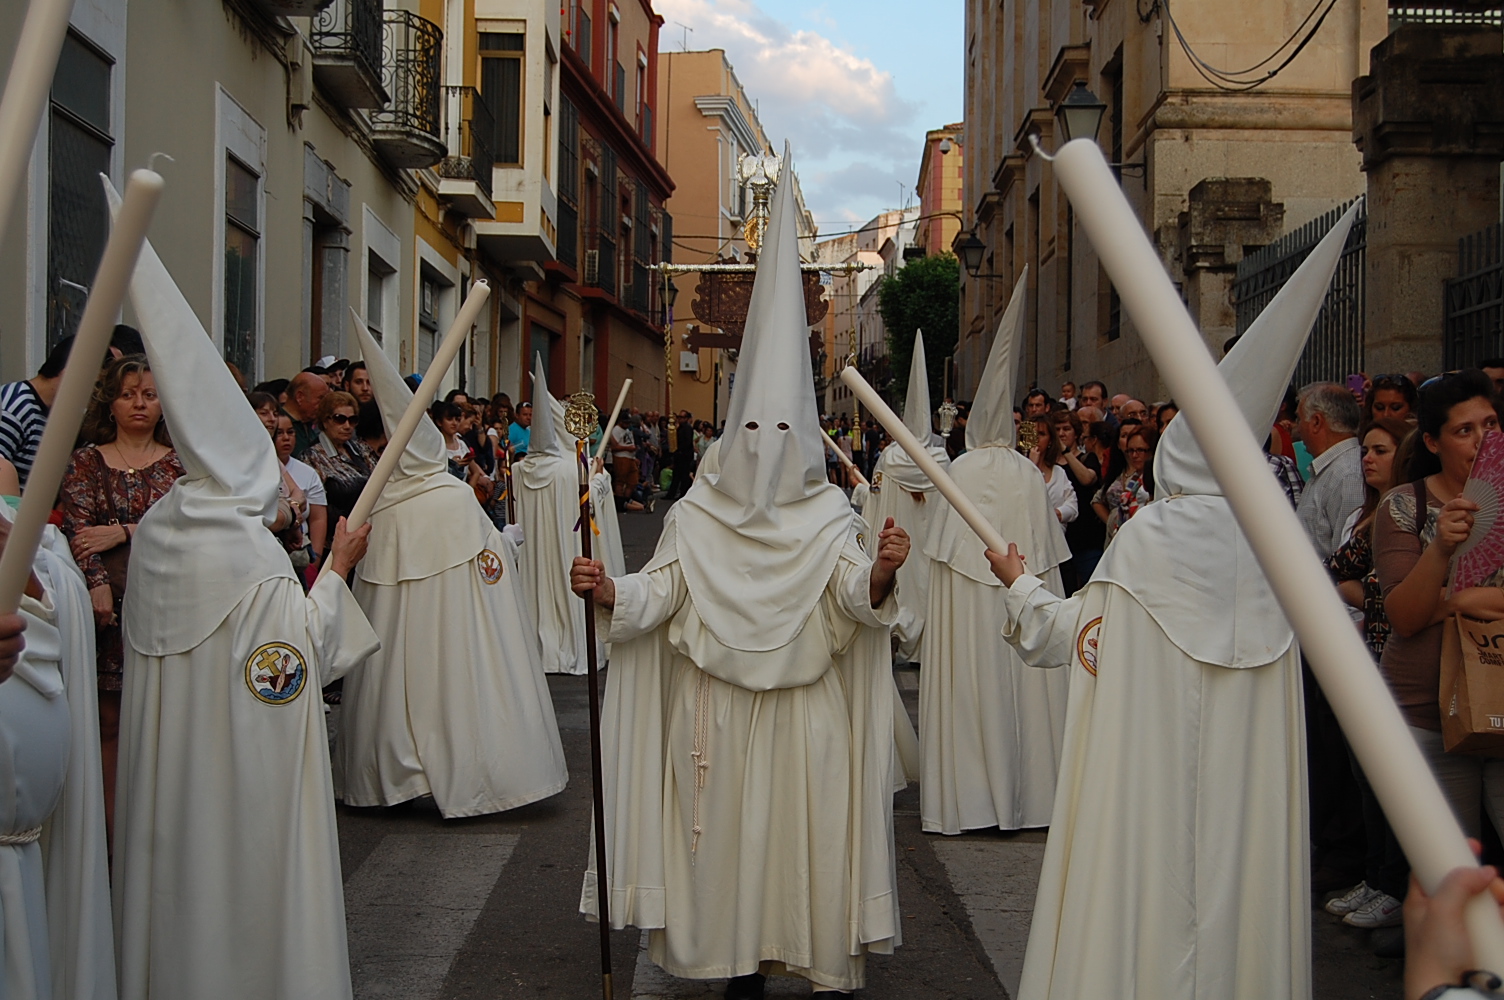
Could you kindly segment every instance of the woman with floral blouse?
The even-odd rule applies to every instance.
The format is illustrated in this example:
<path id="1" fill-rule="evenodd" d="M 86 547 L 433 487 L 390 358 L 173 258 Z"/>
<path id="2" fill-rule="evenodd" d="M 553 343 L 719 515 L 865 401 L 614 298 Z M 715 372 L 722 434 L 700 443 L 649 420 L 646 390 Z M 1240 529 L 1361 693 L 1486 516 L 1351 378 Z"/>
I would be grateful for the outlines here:
<path id="1" fill-rule="evenodd" d="M 128 355 L 112 361 L 102 374 L 83 422 L 82 437 L 94 443 L 75 451 L 61 487 L 63 529 L 89 588 L 95 616 L 101 740 L 107 833 L 112 838 L 123 657 L 118 613 L 124 594 L 118 572 L 114 588 L 106 561 L 119 562 L 121 546 L 128 548 L 135 525 L 185 472 L 170 442 L 150 367 L 144 355 Z"/>

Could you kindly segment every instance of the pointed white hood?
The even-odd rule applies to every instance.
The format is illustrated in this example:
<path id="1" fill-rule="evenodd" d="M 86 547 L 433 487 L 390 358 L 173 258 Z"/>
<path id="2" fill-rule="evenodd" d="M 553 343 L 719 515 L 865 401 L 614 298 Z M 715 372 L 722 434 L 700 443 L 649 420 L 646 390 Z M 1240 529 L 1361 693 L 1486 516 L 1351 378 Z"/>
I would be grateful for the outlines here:
<path id="1" fill-rule="evenodd" d="M 126 638 L 138 652 L 152 657 L 187 652 L 207 638 L 253 588 L 275 577 L 295 578 L 286 552 L 268 529 L 276 516 L 281 471 L 270 438 L 191 308 L 149 242 L 143 247 L 129 291 L 176 452 L 187 474 L 144 516 L 133 537 L 131 561 L 137 586 L 128 589 L 123 608 Z M 120 198 L 106 180 L 106 191 L 112 215 L 119 210 Z"/>
<path id="2" fill-rule="evenodd" d="M 1157 499 L 1124 524 L 1100 562 L 1091 582 L 1112 583 L 1131 594 L 1179 649 L 1198 661 L 1231 668 L 1259 667 L 1283 656 L 1295 639 L 1291 628 L 1189 429 L 1188 417 L 1176 417 L 1161 440 L 1155 459 Z M 1238 406 L 1258 438 L 1266 436 L 1324 299 L 1356 212 L 1354 208 L 1333 227 L 1219 365 Z"/>
<path id="3" fill-rule="evenodd" d="M 1025 266 L 1014 288 L 1009 302 L 1000 321 L 968 415 L 965 432 L 967 451 L 988 447 L 1014 447 L 1016 431 L 1012 415 L 1014 404 L 1014 381 L 1018 366 L 1018 356 L 1023 344 L 1023 327 L 1027 316 L 1026 295 L 1029 268 Z"/>
<path id="4" fill-rule="evenodd" d="M 716 640 L 735 651 L 767 651 L 786 646 L 803 628 L 831 576 L 855 517 L 843 492 L 825 479 L 825 454 L 814 393 L 795 209 L 793 163 L 787 147 L 772 202 L 770 222 L 757 266 L 736 380 L 719 449 L 719 472 L 702 474 L 678 506 L 679 555 L 694 606 Z"/>
<path id="5" fill-rule="evenodd" d="M 492 527 L 466 484 L 448 472 L 448 457 L 442 434 L 428 416 L 421 418 L 392 476 L 375 504 L 370 519 L 372 526 L 368 552 L 355 571 L 361 580 L 376 585 L 395 585 L 409 580 L 426 579 L 476 557 L 485 546 Z M 414 395 L 363 322 L 353 323 L 387 436 L 395 431 Z"/>
<path id="6" fill-rule="evenodd" d="M 1016 436 L 1012 414 L 1018 351 L 1023 339 L 1021 332 L 1026 311 L 1028 268 L 1023 268 L 999 325 L 979 382 L 966 427 L 967 451 L 950 464 L 951 477 L 1009 542 L 1017 544 L 1027 558 L 1031 572 L 1041 576 L 1071 557 L 1038 467 L 1013 447 Z M 925 555 L 986 588 L 1001 586 L 985 560 L 985 549 L 958 514 L 948 504 L 943 515 L 937 515 L 923 549 Z"/>
<path id="7" fill-rule="evenodd" d="M 932 431 L 930 399 L 924 341 L 922 331 L 917 331 L 914 344 L 905 407 L 902 415 L 906 427 L 920 442 L 925 443 L 930 454 L 943 468 L 949 465 L 948 455 L 943 445 L 935 444 L 936 438 Z M 911 493 L 932 492 L 935 486 L 896 442 L 885 448 L 881 459 L 882 487 L 895 486 Z"/>
<path id="8" fill-rule="evenodd" d="M 544 489 L 564 475 L 577 476 L 574 467 L 575 457 L 563 425 L 563 405 L 550 394 L 546 378 L 546 371 L 542 357 L 540 353 L 535 356 L 532 398 L 532 420 L 527 454 L 519 466 L 525 486 L 535 489 Z"/>

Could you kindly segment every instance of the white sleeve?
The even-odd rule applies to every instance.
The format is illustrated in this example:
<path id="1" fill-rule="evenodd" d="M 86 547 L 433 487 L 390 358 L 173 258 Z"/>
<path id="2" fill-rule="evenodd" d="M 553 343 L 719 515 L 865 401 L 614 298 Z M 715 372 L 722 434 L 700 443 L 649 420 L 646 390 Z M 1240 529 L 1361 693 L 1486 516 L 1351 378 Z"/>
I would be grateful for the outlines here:
<path id="1" fill-rule="evenodd" d="M 836 596 L 842 611 L 853 620 L 863 625 L 884 628 L 892 626 L 897 620 L 899 610 L 896 584 L 877 608 L 871 605 L 870 583 L 871 563 L 866 561 L 858 562 L 844 557 L 836 560 Z M 924 556 L 911 551 L 910 558 Z"/>
<path id="2" fill-rule="evenodd" d="M 1074 632 L 1081 598 L 1062 599 L 1050 593 L 1039 578 L 1027 575 L 1018 578 L 1011 588 L 1005 588 L 1005 622 L 1001 634 L 1014 648 L 1023 661 L 1031 666 L 1049 668 L 1069 665 L 1074 647 Z"/>
<path id="3" fill-rule="evenodd" d="M 322 576 L 307 593 L 308 631 L 313 643 L 320 668 L 319 682 L 323 687 L 342 677 L 381 647 L 380 640 L 343 579 L 331 572 Z"/>
<path id="4" fill-rule="evenodd" d="M 612 643 L 627 641 L 652 631 L 675 614 L 687 596 L 687 589 L 679 563 L 675 560 L 657 569 L 614 578 L 615 604 L 609 611 L 597 605 L 597 624 L 604 641 Z"/>
<path id="5" fill-rule="evenodd" d="M 1077 519 L 1079 512 L 1079 506 L 1077 494 L 1064 470 L 1057 466 L 1052 483 L 1052 489 L 1057 495 L 1053 499 L 1062 525 L 1072 523 Z"/>

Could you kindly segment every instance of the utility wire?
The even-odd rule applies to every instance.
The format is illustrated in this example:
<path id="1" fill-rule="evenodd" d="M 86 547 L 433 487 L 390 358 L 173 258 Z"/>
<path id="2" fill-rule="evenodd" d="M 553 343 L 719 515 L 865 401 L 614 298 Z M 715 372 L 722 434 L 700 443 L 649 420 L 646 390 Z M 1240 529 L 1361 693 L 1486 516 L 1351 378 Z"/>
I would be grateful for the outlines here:
<path id="1" fill-rule="evenodd" d="M 1338 0 L 1318 0 L 1294 32 L 1266 58 L 1248 69 L 1233 71 L 1219 69 L 1202 59 L 1191 46 L 1174 17 L 1169 0 L 1158 0 L 1179 44 L 1191 61 L 1193 68 L 1205 79 L 1219 89 L 1231 92 L 1245 92 L 1257 88 L 1275 77 L 1294 61 L 1315 36 L 1336 4 Z M 1293 44 L 1294 47 L 1282 61 L 1260 77 L 1251 81 L 1238 78 L 1266 66 Z M 1309 29 L 1299 43 L 1295 41 L 1309 24 Z"/>

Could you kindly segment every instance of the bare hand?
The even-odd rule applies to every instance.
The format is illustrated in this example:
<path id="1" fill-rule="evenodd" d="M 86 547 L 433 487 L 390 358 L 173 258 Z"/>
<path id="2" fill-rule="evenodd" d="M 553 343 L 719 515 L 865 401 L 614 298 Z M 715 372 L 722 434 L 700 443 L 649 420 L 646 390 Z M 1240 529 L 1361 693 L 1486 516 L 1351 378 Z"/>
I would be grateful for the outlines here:
<path id="1" fill-rule="evenodd" d="M 588 560 L 581 557 L 575 557 L 571 566 L 570 581 L 572 590 L 582 597 L 593 593 L 596 604 L 607 609 L 614 608 L 615 590 L 613 581 L 606 575 L 604 564 L 598 560 Z"/>
<path id="2" fill-rule="evenodd" d="M 989 549 L 985 554 L 994 574 L 1005 586 L 1010 587 L 1021 576 L 1027 574 L 1026 560 L 1019 552 L 1016 544 L 1009 542 L 1007 554 L 1001 554 Z"/>
<path id="3" fill-rule="evenodd" d="M 353 531 L 349 529 L 345 518 L 341 516 L 336 526 L 330 552 L 331 571 L 343 578 L 358 564 L 367 552 L 371 527 L 369 521 Z"/>
<path id="4" fill-rule="evenodd" d="M 127 530 L 124 526 L 116 524 L 84 527 L 78 530 L 72 539 L 70 545 L 75 560 L 81 560 L 91 555 L 95 555 L 111 550 L 126 541 L 125 535 Z"/>
<path id="5" fill-rule="evenodd" d="M 9 679 L 26 645 L 22 634 L 27 626 L 23 616 L 19 614 L 0 615 L 0 683 Z"/>
<path id="6" fill-rule="evenodd" d="M 1439 516 L 1436 535 L 1432 543 L 1444 557 L 1450 558 L 1461 544 L 1466 540 L 1472 529 L 1474 521 L 1473 513 L 1478 510 L 1478 504 L 1460 495 L 1444 505 Z"/>
<path id="7" fill-rule="evenodd" d="M 898 569 L 906 562 L 910 549 L 910 538 L 904 530 L 895 526 L 894 518 L 888 517 L 879 533 L 877 550 L 871 571 L 869 588 L 872 606 L 876 607 L 891 593 Z"/>
<path id="8" fill-rule="evenodd" d="M 103 584 L 89 589 L 92 609 L 98 626 L 114 624 L 116 619 L 114 608 L 113 592 L 109 584 Z"/>
<path id="9" fill-rule="evenodd" d="M 1427 991 L 1439 985 L 1459 983 L 1464 973 L 1476 969 L 1477 965 L 1464 918 L 1465 909 L 1472 898 L 1486 891 L 1491 893 L 1496 903 L 1504 904 L 1504 883 L 1492 866 L 1455 868 L 1443 879 L 1434 896 L 1428 896 L 1412 874 L 1404 909 L 1404 923 L 1406 944 L 1405 993 L 1407 1000 L 1417 1000 Z M 1475 854 L 1479 849 L 1478 841 L 1469 840 Z"/>

